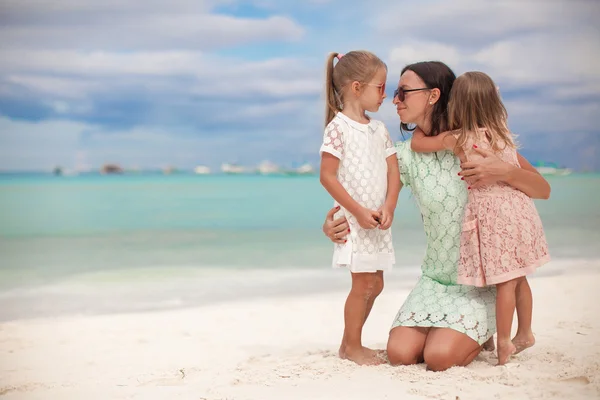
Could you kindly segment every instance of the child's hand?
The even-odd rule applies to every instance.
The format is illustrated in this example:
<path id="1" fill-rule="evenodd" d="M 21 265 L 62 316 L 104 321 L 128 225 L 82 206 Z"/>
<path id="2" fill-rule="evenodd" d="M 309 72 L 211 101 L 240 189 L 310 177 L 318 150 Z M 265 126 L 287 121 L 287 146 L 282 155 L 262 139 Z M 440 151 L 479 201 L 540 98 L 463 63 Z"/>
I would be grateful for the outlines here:
<path id="1" fill-rule="evenodd" d="M 369 208 L 362 207 L 355 217 L 360 226 L 364 229 L 372 229 L 376 228 L 379 223 L 381 216 L 380 212 L 368 209 Z"/>
<path id="2" fill-rule="evenodd" d="M 381 219 L 381 223 L 379 228 L 382 230 L 386 230 L 390 228 L 392 224 L 394 216 L 394 210 L 393 208 L 384 206 L 380 210 L 382 216 Z"/>

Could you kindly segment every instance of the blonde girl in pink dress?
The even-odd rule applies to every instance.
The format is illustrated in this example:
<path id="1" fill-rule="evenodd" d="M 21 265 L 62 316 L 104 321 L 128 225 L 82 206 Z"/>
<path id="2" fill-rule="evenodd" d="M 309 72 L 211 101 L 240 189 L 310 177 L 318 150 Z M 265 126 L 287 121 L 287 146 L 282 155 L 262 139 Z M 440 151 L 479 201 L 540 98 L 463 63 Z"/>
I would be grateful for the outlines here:
<path id="1" fill-rule="evenodd" d="M 504 183 L 470 189 L 463 220 L 457 283 L 480 287 L 495 284 L 497 289 L 496 312 L 498 364 L 504 365 L 511 355 L 532 346 L 535 341 L 531 328 L 532 298 L 516 300 L 517 296 L 527 292 L 519 287 L 528 275 L 550 260 L 548 248 L 540 218 L 532 199 L 520 191 Z M 483 72 L 467 72 L 456 79 L 451 91 L 449 106 L 449 122 L 451 131 L 432 137 L 427 137 L 418 130 L 412 140 L 412 150 L 418 152 L 432 152 L 450 148 L 464 162 L 480 158 L 479 150 L 494 151 L 503 161 L 519 166 L 514 138 L 507 126 L 507 113 L 493 80 Z M 516 336 L 511 340 L 511 329 L 516 306 L 519 324 Z"/>

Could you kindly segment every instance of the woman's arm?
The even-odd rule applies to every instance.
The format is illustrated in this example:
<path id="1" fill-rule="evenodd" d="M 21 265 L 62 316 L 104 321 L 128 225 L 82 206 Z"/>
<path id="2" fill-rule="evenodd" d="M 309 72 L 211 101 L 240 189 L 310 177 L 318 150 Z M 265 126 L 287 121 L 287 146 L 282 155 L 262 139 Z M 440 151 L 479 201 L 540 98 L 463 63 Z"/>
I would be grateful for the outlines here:
<path id="1" fill-rule="evenodd" d="M 484 157 L 482 160 L 473 161 L 461 163 L 462 171 L 458 174 L 468 180 L 470 189 L 499 182 L 503 182 L 523 192 L 530 197 L 536 199 L 548 199 L 550 195 L 551 189 L 549 184 L 545 178 L 521 155 L 517 154 L 519 163 L 521 168 L 510 164 L 503 161 L 492 152 L 490 151 L 479 149 L 475 147 L 474 150 Z"/>

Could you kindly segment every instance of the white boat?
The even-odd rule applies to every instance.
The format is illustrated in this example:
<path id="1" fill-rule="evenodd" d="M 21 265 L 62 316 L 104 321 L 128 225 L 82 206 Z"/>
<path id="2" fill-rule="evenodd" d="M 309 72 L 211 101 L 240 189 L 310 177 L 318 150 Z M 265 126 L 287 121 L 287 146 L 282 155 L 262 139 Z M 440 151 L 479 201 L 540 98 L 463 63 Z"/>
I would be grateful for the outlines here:
<path id="1" fill-rule="evenodd" d="M 570 169 L 565 167 L 561 168 L 555 164 L 551 163 L 539 163 L 534 166 L 540 174 L 548 176 L 566 176 L 574 172 Z"/>
<path id="2" fill-rule="evenodd" d="M 241 166 L 234 164 L 225 163 L 221 165 L 221 170 L 223 173 L 230 174 L 240 174 L 246 172 L 245 168 Z"/>
<path id="3" fill-rule="evenodd" d="M 264 175 L 275 174 L 279 173 L 280 171 L 279 167 L 275 164 L 267 160 L 265 160 L 259 164 L 257 169 L 259 173 Z"/>
<path id="4" fill-rule="evenodd" d="M 315 171 L 311 164 L 307 163 L 302 165 L 295 170 L 296 173 L 300 175 L 308 175 L 313 174 L 316 172 Z"/>
<path id="5" fill-rule="evenodd" d="M 204 175 L 210 174 L 210 168 L 206 166 L 197 166 L 194 168 L 194 172 L 195 174 Z"/>

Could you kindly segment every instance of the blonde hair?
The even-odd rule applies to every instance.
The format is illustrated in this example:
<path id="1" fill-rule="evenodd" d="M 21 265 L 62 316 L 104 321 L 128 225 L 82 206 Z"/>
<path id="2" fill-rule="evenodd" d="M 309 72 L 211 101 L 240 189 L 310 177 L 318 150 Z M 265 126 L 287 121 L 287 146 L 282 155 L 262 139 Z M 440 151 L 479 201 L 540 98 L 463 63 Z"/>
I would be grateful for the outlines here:
<path id="1" fill-rule="evenodd" d="M 458 130 L 457 147 L 463 147 L 467 141 L 468 135 L 480 128 L 486 128 L 486 135 L 493 151 L 498 151 L 508 147 L 517 148 L 516 144 L 512 134 L 508 129 L 507 120 L 508 116 L 507 111 L 501 100 L 498 89 L 493 81 L 487 74 L 477 71 L 464 73 L 456 79 L 451 89 L 449 107 L 449 126 L 451 130 Z"/>
<path id="2" fill-rule="evenodd" d="M 344 100 L 343 97 L 343 90 L 347 84 L 357 81 L 363 84 L 369 82 L 381 68 L 387 69 L 386 64 L 373 53 L 366 51 L 352 51 L 346 54 L 334 53 L 330 53 L 327 59 L 326 66 L 326 81 L 325 85 L 326 101 L 325 125 L 327 126 L 338 112 L 342 110 Z M 339 60 L 334 65 L 335 59 Z"/>

